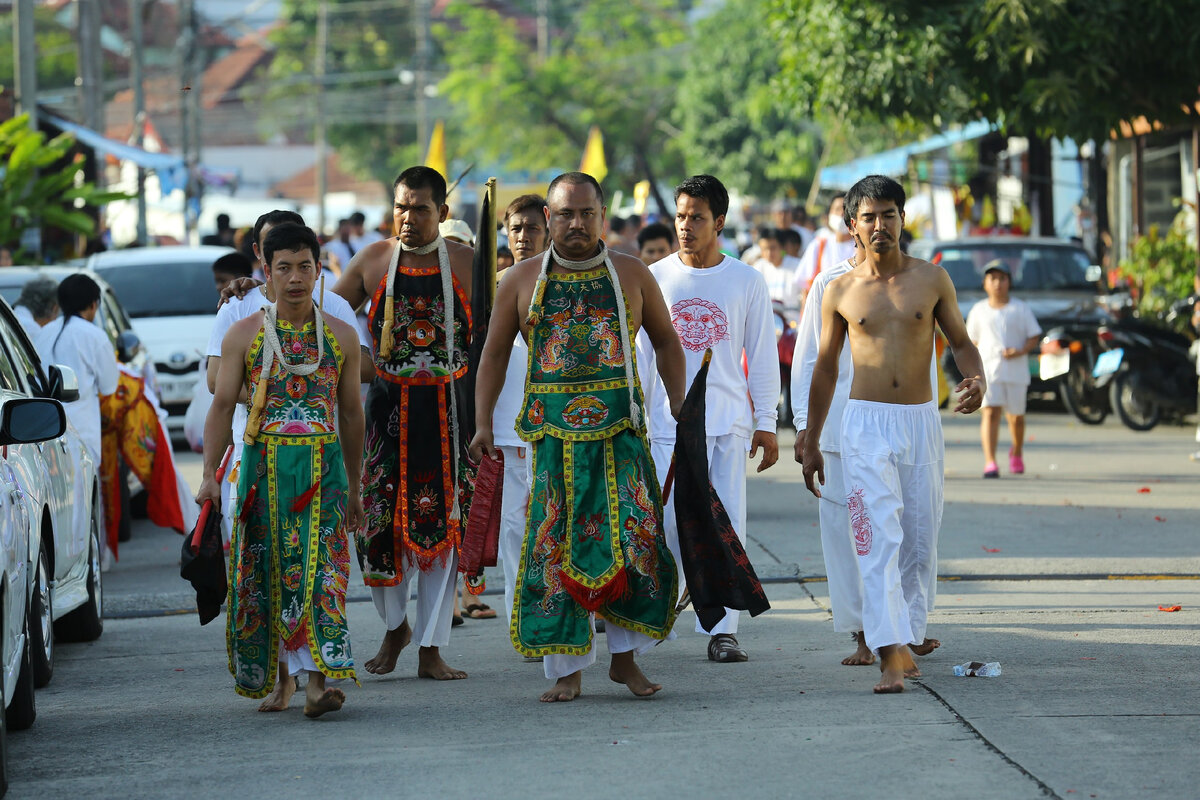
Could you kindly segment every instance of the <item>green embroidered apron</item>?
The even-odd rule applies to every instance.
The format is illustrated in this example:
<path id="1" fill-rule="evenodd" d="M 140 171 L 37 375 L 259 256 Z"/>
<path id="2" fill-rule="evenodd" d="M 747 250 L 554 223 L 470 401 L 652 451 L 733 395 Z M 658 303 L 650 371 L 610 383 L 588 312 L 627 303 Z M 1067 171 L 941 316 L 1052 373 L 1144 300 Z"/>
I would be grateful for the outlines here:
<path id="1" fill-rule="evenodd" d="M 661 495 L 643 428 L 632 425 L 619 323 L 615 294 L 606 268 L 580 272 L 548 275 L 540 318 L 531 331 L 525 402 L 516 425 L 518 436 L 532 443 L 533 482 L 511 634 L 515 649 L 527 655 L 586 653 L 591 646 L 590 612 L 660 640 L 668 636 L 674 621 L 678 574 L 663 535 Z M 641 405 L 640 385 L 634 389 Z"/>
<path id="2" fill-rule="evenodd" d="M 281 644 L 292 651 L 306 646 L 319 670 L 330 678 L 355 678 L 345 611 L 345 596 L 349 575 L 349 543 L 343 523 L 348 483 L 334 423 L 338 378 L 344 358 L 332 333 L 326 325 L 324 354 L 316 373 L 306 377 L 290 375 L 275 363 L 269 380 L 262 427 L 256 443 L 245 447 L 239 471 L 240 507 L 231 545 L 227 639 L 230 669 L 238 695 L 264 698 L 275 686 Z M 311 363 L 316 357 L 316 334 L 311 321 L 299 331 L 282 320 L 276 328 L 288 363 Z M 251 398 L 262 368 L 263 334 L 261 330 L 246 355 L 246 384 Z"/>

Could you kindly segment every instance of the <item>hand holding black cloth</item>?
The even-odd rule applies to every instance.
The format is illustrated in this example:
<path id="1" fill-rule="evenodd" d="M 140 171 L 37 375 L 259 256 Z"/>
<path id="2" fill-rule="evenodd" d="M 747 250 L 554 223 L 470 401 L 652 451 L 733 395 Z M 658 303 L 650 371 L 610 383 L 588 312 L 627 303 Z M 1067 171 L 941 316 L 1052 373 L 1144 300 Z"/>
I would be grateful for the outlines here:
<path id="1" fill-rule="evenodd" d="M 726 608 L 744 610 L 754 617 L 770 608 L 766 595 L 723 505 L 709 479 L 705 422 L 706 408 L 705 395 L 707 376 L 711 354 L 710 349 L 687 394 L 678 417 L 674 458 L 674 503 L 683 571 L 692 604 L 702 627 L 709 632 L 724 618 Z"/>
<path id="2" fill-rule="evenodd" d="M 226 598 L 228 588 L 221 531 L 222 515 L 213 508 L 211 501 L 206 501 L 193 532 L 185 537 L 182 545 L 180 575 L 192 584 L 197 596 L 197 609 L 201 625 L 205 625 L 217 617 Z M 193 539 L 199 530 L 199 547 L 195 553 L 192 549 Z"/>

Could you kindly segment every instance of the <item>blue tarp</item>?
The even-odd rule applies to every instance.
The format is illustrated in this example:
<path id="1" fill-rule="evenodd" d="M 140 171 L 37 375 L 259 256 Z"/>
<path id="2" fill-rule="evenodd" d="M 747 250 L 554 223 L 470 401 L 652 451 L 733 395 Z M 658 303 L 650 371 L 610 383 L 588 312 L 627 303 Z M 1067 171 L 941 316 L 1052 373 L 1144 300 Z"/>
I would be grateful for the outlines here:
<path id="1" fill-rule="evenodd" d="M 861 157 L 847 163 L 824 167 L 820 173 L 820 182 L 822 187 L 845 190 L 867 175 L 878 174 L 893 177 L 900 177 L 907 173 L 909 156 L 941 149 L 958 143 L 979 138 L 995 130 L 999 126 L 982 119 L 964 126 L 958 130 L 944 132 L 920 141 L 874 154 Z"/>
<path id="2" fill-rule="evenodd" d="M 100 153 L 111 155 L 118 159 L 131 161 L 146 169 L 152 170 L 157 174 L 163 195 L 186 185 L 187 172 L 183 159 L 179 156 L 160 153 L 152 153 L 140 148 L 110 139 L 95 131 L 81 125 L 42 112 L 45 118 L 63 131 L 73 134 L 77 140 Z"/>

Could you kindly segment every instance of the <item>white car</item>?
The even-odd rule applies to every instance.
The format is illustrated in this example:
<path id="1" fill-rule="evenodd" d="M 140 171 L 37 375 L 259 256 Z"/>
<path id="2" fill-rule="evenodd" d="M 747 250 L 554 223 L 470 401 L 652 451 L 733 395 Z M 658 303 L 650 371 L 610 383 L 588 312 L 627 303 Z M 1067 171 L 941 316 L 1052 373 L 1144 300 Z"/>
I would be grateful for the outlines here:
<path id="1" fill-rule="evenodd" d="M 4 457 L 15 474 L 32 531 L 27 558 L 33 587 L 28 617 L 34 682 L 38 687 L 46 684 L 52 676 L 55 636 L 68 641 L 91 641 L 102 633 L 101 541 L 103 524 L 98 465 L 94 463 L 83 442 L 69 421 L 64 434 L 39 444 L 8 444 Z M 70 368 L 43 364 L 6 302 L 0 301 L 0 400 L 43 397 L 66 403 L 78 397 L 78 384 Z"/>
<path id="2" fill-rule="evenodd" d="M 199 368 L 216 315 L 219 297 L 214 282 L 211 266 L 221 256 L 233 251 L 229 248 L 212 246 L 169 246 L 110 251 L 90 256 L 85 265 L 100 275 L 111 285 L 125 310 L 132 319 L 133 327 L 154 364 L 161 405 L 168 413 L 167 428 L 173 437 L 182 438 L 185 413 L 200 375 Z"/>

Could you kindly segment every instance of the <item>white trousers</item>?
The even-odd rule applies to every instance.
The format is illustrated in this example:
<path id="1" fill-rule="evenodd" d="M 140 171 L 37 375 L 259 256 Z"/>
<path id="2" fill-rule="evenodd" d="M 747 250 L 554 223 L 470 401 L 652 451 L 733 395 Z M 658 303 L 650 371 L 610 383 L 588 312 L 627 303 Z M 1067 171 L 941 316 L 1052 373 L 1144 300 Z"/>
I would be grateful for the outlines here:
<path id="1" fill-rule="evenodd" d="M 834 631 L 841 633 L 862 631 L 863 587 L 847 506 L 843 463 L 839 453 L 823 450 L 825 484 L 821 488 L 822 496 L 818 503 L 822 548 L 827 578 L 827 588 L 833 615 Z"/>
<path id="2" fill-rule="evenodd" d="M 399 628 L 406 619 L 411 583 L 415 574 L 417 583 L 417 609 L 413 626 L 413 640 L 421 647 L 443 647 L 448 645 L 452 623 L 458 559 L 456 551 L 450 555 L 444 564 L 437 562 L 427 571 L 422 572 L 416 565 L 406 567 L 401 582 L 395 586 L 371 587 L 371 593 L 376 609 L 389 631 Z"/>
<path id="3" fill-rule="evenodd" d="M 505 579 L 505 609 L 511 623 L 514 612 L 515 588 L 520 567 L 520 561 L 526 529 L 531 480 L 531 452 L 529 447 L 499 446 L 504 455 L 504 478 L 501 521 L 498 546 L 498 553 Z"/>
<path id="4" fill-rule="evenodd" d="M 848 512 L 863 583 L 863 628 L 867 646 L 876 651 L 882 646 L 923 642 L 925 636 L 928 613 L 933 607 L 936 590 L 936 548 L 943 507 L 944 447 L 940 417 L 935 403 L 900 405 L 850 399 L 842 423 L 842 452 Z"/>
<path id="5" fill-rule="evenodd" d="M 281 640 L 279 654 L 280 661 L 285 664 L 289 675 L 296 676 L 303 672 L 320 672 L 307 646 L 303 645 L 295 650 L 287 650 Z"/>
<path id="6" fill-rule="evenodd" d="M 728 514 L 735 531 L 744 546 L 746 539 L 746 475 L 749 440 L 735 434 L 706 438 L 709 467 L 709 477 Z M 676 561 L 680 574 L 679 584 L 681 593 L 685 587 L 674 504 L 669 496 L 664 504 L 664 521 L 666 542 Z M 651 452 L 659 481 L 665 481 L 670 466 L 675 443 L 671 440 L 651 440 Z M 740 612 L 734 609 L 727 609 L 724 618 L 710 631 L 705 631 L 697 619 L 695 631 L 706 635 L 736 634 Z"/>
<path id="7" fill-rule="evenodd" d="M 611 621 L 605 620 L 605 636 L 610 654 L 615 654 L 633 651 L 639 656 L 654 647 L 659 641 L 645 634 L 624 628 Z M 592 621 L 592 646 L 587 653 L 582 655 L 552 654 L 543 657 L 544 672 L 547 679 L 556 680 L 570 675 L 595 663 L 596 659 L 595 647 L 596 637 L 593 616 Z"/>

